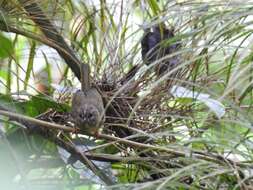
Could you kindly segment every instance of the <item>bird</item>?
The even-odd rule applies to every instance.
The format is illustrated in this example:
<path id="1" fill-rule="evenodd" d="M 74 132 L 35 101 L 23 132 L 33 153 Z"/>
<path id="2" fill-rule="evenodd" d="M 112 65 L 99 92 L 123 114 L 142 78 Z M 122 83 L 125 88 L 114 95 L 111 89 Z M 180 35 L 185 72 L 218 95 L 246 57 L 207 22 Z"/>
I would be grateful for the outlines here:
<path id="1" fill-rule="evenodd" d="M 143 37 L 141 41 L 141 49 L 142 59 L 146 65 L 149 65 L 154 62 L 170 54 L 175 52 L 179 49 L 180 45 L 180 42 L 172 43 L 173 38 L 175 37 L 173 29 L 167 29 L 164 24 L 160 24 L 146 29 L 145 28 Z M 179 63 L 179 61 L 178 56 L 175 56 L 165 59 L 157 64 L 156 67 L 156 74 L 159 76 L 163 75 L 169 68 L 173 67 Z"/>
<path id="2" fill-rule="evenodd" d="M 104 121 L 104 107 L 102 97 L 101 95 L 96 88 L 97 87 L 92 87 L 90 84 L 89 76 L 90 74 L 90 70 L 89 65 L 85 64 L 81 64 L 81 81 L 82 89 L 74 93 L 72 99 L 72 104 L 71 115 L 73 119 L 75 126 L 79 128 L 81 132 L 89 135 L 90 134 L 97 134 L 100 128 Z"/>

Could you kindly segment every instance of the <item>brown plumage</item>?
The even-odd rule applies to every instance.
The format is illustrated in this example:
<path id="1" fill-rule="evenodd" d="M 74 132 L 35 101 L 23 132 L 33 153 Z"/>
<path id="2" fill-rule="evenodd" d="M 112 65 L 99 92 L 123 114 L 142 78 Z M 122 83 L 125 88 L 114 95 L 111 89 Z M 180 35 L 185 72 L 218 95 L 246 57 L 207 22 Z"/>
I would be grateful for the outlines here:
<path id="1" fill-rule="evenodd" d="M 85 64 L 81 64 L 81 79 L 82 89 L 78 91 L 73 95 L 72 102 L 72 109 L 71 114 L 76 127 L 80 128 L 81 132 L 87 134 L 95 134 L 99 129 L 103 121 L 104 107 L 101 95 L 100 94 L 96 88 L 90 86 L 89 75 L 90 74 L 89 65 Z"/>

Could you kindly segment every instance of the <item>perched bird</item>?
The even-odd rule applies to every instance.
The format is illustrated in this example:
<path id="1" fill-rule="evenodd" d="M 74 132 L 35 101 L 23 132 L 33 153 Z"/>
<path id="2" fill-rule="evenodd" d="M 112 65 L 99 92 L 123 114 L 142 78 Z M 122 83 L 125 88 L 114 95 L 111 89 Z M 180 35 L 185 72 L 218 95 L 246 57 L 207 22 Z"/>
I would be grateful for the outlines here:
<path id="1" fill-rule="evenodd" d="M 91 87 L 89 78 L 90 72 L 89 65 L 85 64 L 81 64 L 81 79 L 82 89 L 78 91 L 73 95 L 72 102 L 72 108 L 71 113 L 74 123 L 76 127 L 80 128 L 81 132 L 85 133 L 86 134 L 96 134 L 98 131 L 103 121 L 104 107 L 102 98 L 100 94 L 96 88 L 95 87 Z"/>
<path id="2" fill-rule="evenodd" d="M 141 46 L 142 50 L 141 50 L 143 62 L 148 65 L 164 57 L 165 56 L 170 54 L 176 52 L 179 47 L 180 46 L 178 42 L 176 43 L 172 43 L 172 41 L 168 41 L 173 38 L 174 38 L 174 34 L 173 30 L 166 29 L 164 25 L 161 24 L 156 26 L 146 29 L 143 37 L 141 41 Z M 177 56 L 172 56 L 174 57 L 168 58 L 158 63 L 156 67 L 156 72 L 158 76 L 162 75 L 163 74 L 170 68 L 178 64 L 179 60 Z"/>

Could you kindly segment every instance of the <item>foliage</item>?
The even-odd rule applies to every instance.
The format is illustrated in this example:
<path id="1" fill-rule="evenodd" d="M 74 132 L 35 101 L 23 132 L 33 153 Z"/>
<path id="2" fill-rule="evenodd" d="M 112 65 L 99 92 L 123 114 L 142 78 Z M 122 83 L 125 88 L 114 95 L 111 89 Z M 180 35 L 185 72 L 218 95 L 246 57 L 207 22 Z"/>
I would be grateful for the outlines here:
<path id="1" fill-rule="evenodd" d="M 101 137 L 95 141 L 84 136 L 55 131 L 58 136 L 62 136 L 65 142 L 88 148 L 90 155 L 101 159 L 95 163 L 117 183 L 107 188 L 112 189 L 249 189 L 253 186 L 252 175 L 252 94 L 252 16 L 253 6 L 251 1 L 238 2 L 234 1 L 203 1 L 197 0 L 187 1 L 143 0 L 130 1 L 62 1 L 47 0 L 38 2 L 49 19 L 57 26 L 57 30 L 67 39 L 82 61 L 91 65 L 93 82 L 102 90 L 107 110 L 103 133 L 122 139 L 115 141 Z M 48 41 L 22 8 L 22 5 L 31 4 L 33 0 L 23 1 L 1 1 L 0 30 L 5 31 L 0 34 L 1 49 L 0 54 L 1 61 L 0 80 L 1 89 L 0 108 L 9 110 L 48 121 L 68 125 L 69 119 L 62 113 L 68 113 L 70 104 L 70 96 L 63 87 L 76 87 L 80 85 L 74 74 L 54 50 L 48 47 L 52 42 Z M 68 154 L 49 138 L 43 137 L 35 133 L 29 133 L 20 122 L 1 116 L 1 167 L 0 178 L 3 187 L 17 189 L 21 188 L 30 189 L 95 189 L 104 188 L 100 178 L 89 173 L 87 167 L 66 161 Z M 154 69 L 162 60 L 158 60 L 146 67 L 141 57 L 141 40 L 144 30 L 161 22 L 174 31 L 175 37 L 167 41 L 167 43 L 181 42 L 181 48 L 166 57 L 180 56 L 180 64 L 162 76 L 156 76 Z M 171 90 L 177 85 L 188 91 L 179 95 Z M 127 78 L 135 68 L 140 68 L 134 78 Z M 225 115 L 217 115 L 224 107 Z M 59 85 L 57 90 L 55 82 Z"/>

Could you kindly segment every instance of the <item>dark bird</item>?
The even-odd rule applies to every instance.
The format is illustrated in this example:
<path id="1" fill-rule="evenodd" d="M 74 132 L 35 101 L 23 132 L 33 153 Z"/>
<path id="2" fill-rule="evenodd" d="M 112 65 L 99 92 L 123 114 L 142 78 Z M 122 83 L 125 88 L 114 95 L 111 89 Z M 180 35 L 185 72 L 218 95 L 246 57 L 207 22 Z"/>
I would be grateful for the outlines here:
<path id="1" fill-rule="evenodd" d="M 146 29 L 143 37 L 141 41 L 141 46 L 142 50 L 141 50 L 143 62 L 148 65 L 162 58 L 167 55 L 168 55 L 177 51 L 180 46 L 181 45 L 177 42 L 173 42 L 174 34 L 173 30 L 166 29 L 162 24 Z M 156 67 L 156 72 L 158 76 L 162 75 L 163 74 L 170 68 L 178 64 L 179 60 L 177 56 L 172 56 L 174 57 L 167 58 L 164 60 L 158 63 Z"/>

